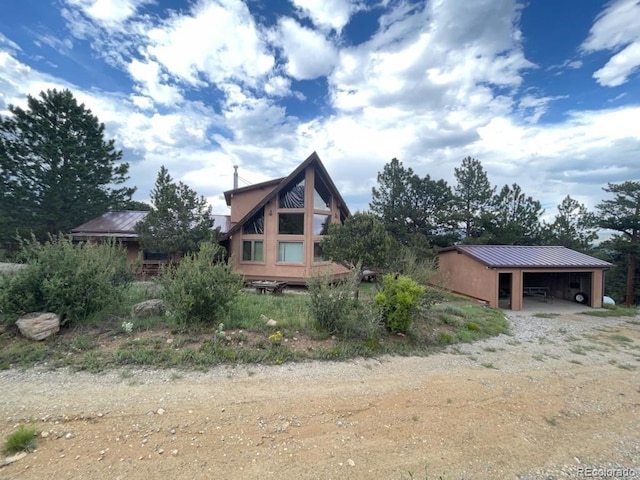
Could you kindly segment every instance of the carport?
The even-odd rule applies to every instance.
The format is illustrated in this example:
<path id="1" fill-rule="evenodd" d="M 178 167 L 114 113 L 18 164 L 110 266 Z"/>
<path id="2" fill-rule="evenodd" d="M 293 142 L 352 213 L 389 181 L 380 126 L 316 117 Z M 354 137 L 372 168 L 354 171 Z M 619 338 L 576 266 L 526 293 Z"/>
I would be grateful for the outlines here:
<path id="1" fill-rule="evenodd" d="M 522 310 L 524 298 L 528 298 L 547 303 L 560 299 L 573 301 L 596 308 L 602 307 L 602 300 L 604 293 L 604 271 L 613 265 L 591 256 L 560 246 L 509 246 L 487 245 L 459 245 L 446 248 L 439 252 L 439 270 L 443 274 L 446 287 L 455 292 L 486 301 L 490 306 Z"/>

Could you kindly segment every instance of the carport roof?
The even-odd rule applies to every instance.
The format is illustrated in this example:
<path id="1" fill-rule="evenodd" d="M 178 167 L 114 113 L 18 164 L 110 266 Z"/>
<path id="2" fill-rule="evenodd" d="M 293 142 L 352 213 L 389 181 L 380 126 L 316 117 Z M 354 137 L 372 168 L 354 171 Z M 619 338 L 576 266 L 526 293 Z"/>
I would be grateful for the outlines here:
<path id="1" fill-rule="evenodd" d="M 458 245 L 444 249 L 439 252 L 455 251 L 469 256 L 490 268 L 610 268 L 612 264 L 588 255 L 560 246 L 514 246 L 492 245 Z"/>

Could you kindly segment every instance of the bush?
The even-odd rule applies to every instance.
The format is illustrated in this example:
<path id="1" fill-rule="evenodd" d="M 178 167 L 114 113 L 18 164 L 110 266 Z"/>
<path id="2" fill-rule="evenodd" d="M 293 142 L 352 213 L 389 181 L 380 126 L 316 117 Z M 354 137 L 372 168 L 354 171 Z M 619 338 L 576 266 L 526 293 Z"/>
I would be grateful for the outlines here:
<path id="1" fill-rule="evenodd" d="M 388 274 L 383 277 L 383 289 L 374 297 L 375 303 L 381 307 L 386 328 L 393 333 L 402 332 L 408 332 L 412 324 L 413 318 L 420 305 L 425 289 L 409 277 L 400 275 Z"/>
<path id="2" fill-rule="evenodd" d="M 337 283 L 332 282 L 332 273 L 313 275 L 307 285 L 309 294 L 311 315 L 319 325 L 329 333 L 345 333 L 349 330 L 348 325 L 350 321 L 350 311 L 354 303 L 352 292 L 353 292 L 355 283 L 355 278 L 352 274 L 347 280 Z"/>
<path id="3" fill-rule="evenodd" d="M 26 267 L 16 272 L 13 277 L 0 277 L 0 312 L 7 314 L 8 320 L 26 312 L 41 311 L 51 311 L 60 315 L 62 323 L 83 323 L 96 314 L 121 303 L 126 289 L 132 278 L 131 273 L 126 264 L 126 254 L 123 248 L 113 241 L 101 243 L 74 243 L 66 236 L 58 235 L 41 244 L 33 237 L 29 240 L 20 242 L 19 257 L 26 262 Z"/>
<path id="4" fill-rule="evenodd" d="M 25 451 L 29 452 L 34 450 L 36 446 L 36 429 L 32 427 L 28 427 L 22 424 L 20 424 L 16 431 L 9 435 L 2 449 L 3 453 L 8 454 L 13 454 Z"/>
<path id="5" fill-rule="evenodd" d="M 241 276 L 232 272 L 229 263 L 219 260 L 222 247 L 212 243 L 202 243 L 199 252 L 185 256 L 177 267 L 164 271 L 159 281 L 163 288 L 161 295 L 167 306 L 167 314 L 172 327 L 180 331 L 184 331 L 193 326 L 209 324 L 216 322 L 228 311 L 243 285 Z"/>

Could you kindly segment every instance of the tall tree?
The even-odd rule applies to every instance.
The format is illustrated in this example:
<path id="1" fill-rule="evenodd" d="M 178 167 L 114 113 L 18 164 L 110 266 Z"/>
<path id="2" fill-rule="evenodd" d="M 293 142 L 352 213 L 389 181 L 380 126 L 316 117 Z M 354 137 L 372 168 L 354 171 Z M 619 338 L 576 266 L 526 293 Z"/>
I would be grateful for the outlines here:
<path id="1" fill-rule="evenodd" d="M 203 196 L 198 197 L 197 193 L 185 184 L 181 182 L 175 183 L 163 165 L 158 173 L 154 188 L 151 193 L 152 208 L 143 221 L 139 222 L 136 228 L 142 248 L 148 251 L 178 255 L 198 251 L 200 242 L 213 238 L 213 222 L 212 209 Z"/>
<path id="2" fill-rule="evenodd" d="M 627 260 L 627 274 L 625 302 L 628 306 L 633 305 L 635 301 L 635 278 L 637 259 L 640 249 L 640 182 L 634 181 L 628 181 L 618 184 L 609 183 L 603 190 L 614 195 L 613 199 L 603 201 L 596 206 L 598 227 L 620 233 L 612 236 L 610 244 L 614 249 L 626 254 Z"/>
<path id="3" fill-rule="evenodd" d="M 363 269 L 378 269 L 383 267 L 388 257 L 390 242 L 389 235 L 380 221 L 373 214 L 356 212 L 345 220 L 343 224 L 334 223 L 330 224 L 328 235 L 324 236 L 321 245 L 323 253 L 332 261 L 339 263 L 352 270 L 359 268 L 356 285 L 355 298 L 358 299 L 359 286 L 363 276 Z"/>
<path id="4" fill-rule="evenodd" d="M 422 178 L 415 174 L 411 168 L 405 168 L 399 160 L 395 158 L 378 174 L 378 188 L 374 187 L 372 191 L 372 201 L 370 205 L 371 212 L 377 216 L 387 231 L 398 241 L 403 244 L 411 243 L 411 237 L 419 233 L 427 238 L 431 245 L 443 246 L 451 244 L 456 239 L 455 228 L 455 220 L 452 214 L 454 203 L 454 198 L 450 187 L 445 180 L 434 180 L 428 175 Z"/>
<path id="5" fill-rule="evenodd" d="M 595 215 L 587 210 L 585 206 L 574 199 L 567 195 L 558 206 L 558 212 L 553 222 L 545 227 L 545 235 L 547 238 L 547 243 L 562 246 L 584 252 L 590 249 L 591 243 L 598 238 Z"/>
<path id="6" fill-rule="evenodd" d="M 491 186 L 486 173 L 480 161 L 468 156 L 462 160 L 461 166 L 455 169 L 454 173 L 457 180 L 457 184 L 454 188 L 454 192 L 457 212 L 462 226 L 465 242 L 472 243 L 474 238 L 480 237 L 482 233 L 480 226 L 482 216 L 489 210 L 492 198 L 495 193 L 495 187 Z"/>
<path id="7" fill-rule="evenodd" d="M 104 125 L 83 104 L 79 104 L 69 90 L 54 90 L 43 92 L 37 97 L 28 96 L 26 109 L 9 105 L 10 116 L 0 117 L 0 179 L 2 183 L 0 194 L 0 241 L 10 242 L 17 234 L 21 236 L 32 232 L 41 240 L 49 233 L 68 232 L 74 227 L 113 208 L 118 208 L 130 200 L 135 188 L 115 187 L 126 182 L 129 165 L 121 162 L 123 152 L 116 150 L 114 140 L 104 140 Z"/>
<path id="8" fill-rule="evenodd" d="M 526 196 L 518 184 L 514 183 L 510 186 L 505 184 L 500 192 L 493 197 L 491 205 L 492 211 L 484 215 L 482 222 L 485 232 L 482 239 L 485 243 L 490 243 L 510 245 L 532 245 L 540 242 L 541 226 L 540 218 L 544 211 L 539 201 L 535 200 L 531 196 Z"/>

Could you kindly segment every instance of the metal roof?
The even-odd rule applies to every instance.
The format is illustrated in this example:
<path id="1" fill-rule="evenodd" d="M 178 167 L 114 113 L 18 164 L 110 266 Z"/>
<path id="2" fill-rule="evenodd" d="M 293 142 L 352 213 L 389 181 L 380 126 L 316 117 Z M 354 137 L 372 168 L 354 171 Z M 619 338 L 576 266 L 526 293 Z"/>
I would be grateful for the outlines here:
<path id="1" fill-rule="evenodd" d="M 453 251 L 468 255 L 483 264 L 491 268 L 507 268 L 512 267 L 523 268 L 610 268 L 612 264 L 588 255 L 560 246 L 515 246 L 493 245 L 458 245 L 444 249 L 440 252 Z"/>
<path id="2" fill-rule="evenodd" d="M 72 234 L 77 237 L 84 236 L 98 237 L 115 236 L 122 238 L 137 238 L 137 234 L 134 227 L 147 216 L 148 211 L 113 211 L 106 213 L 99 217 L 93 219 L 73 229 Z M 214 228 L 221 227 L 221 233 L 225 233 L 229 230 L 230 217 L 227 215 L 213 215 L 214 221 Z"/>
<path id="3" fill-rule="evenodd" d="M 73 229 L 72 233 L 77 235 L 81 234 L 85 235 L 90 234 L 111 234 L 136 235 L 135 228 L 136 224 L 145 218 L 148 212 L 144 211 L 114 211 L 106 213 L 99 217 L 93 219 Z"/>

